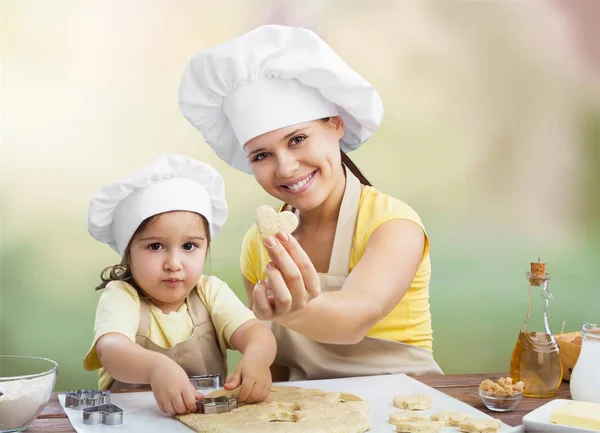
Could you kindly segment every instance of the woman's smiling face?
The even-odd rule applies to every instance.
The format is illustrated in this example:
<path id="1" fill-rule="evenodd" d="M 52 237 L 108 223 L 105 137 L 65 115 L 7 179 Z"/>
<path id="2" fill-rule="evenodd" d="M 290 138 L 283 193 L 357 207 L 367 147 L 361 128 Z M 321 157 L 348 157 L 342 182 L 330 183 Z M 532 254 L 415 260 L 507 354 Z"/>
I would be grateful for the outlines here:
<path id="1" fill-rule="evenodd" d="M 289 126 L 255 137 L 245 144 L 244 149 L 255 177 L 264 190 L 271 195 L 302 211 L 310 211 L 323 203 L 336 185 L 338 172 L 341 168 L 339 141 L 344 136 L 344 126 L 341 117 L 333 117 L 326 120 L 316 120 Z"/>

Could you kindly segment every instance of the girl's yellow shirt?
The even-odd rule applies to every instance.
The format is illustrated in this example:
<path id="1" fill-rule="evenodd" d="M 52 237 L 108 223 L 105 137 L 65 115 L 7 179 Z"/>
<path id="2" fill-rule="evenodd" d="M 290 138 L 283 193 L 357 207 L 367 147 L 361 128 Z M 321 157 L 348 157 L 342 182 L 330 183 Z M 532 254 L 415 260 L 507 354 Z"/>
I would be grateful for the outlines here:
<path id="1" fill-rule="evenodd" d="M 140 319 L 140 298 L 135 288 L 124 281 L 113 281 L 108 284 L 99 298 L 96 313 L 93 341 L 83 363 L 84 369 L 89 371 L 99 369 L 98 387 L 105 390 L 112 384 L 112 379 L 101 365 L 96 352 L 96 343 L 101 336 L 110 333 L 120 333 L 135 343 Z M 226 283 L 214 276 L 202 275 L 196 286 L 201 301 L 207 308 L 216 331 L 221 351 L 226 362 L 226 349 L 232 349 L 230 338 L 237 329 L 249 320 L 256 319 L 254 315 L 241 301 Z M 166 314 L 153 304 L 150 309 L 149 339 L 160 347 L 169 348 L 188 339 L 193 333 L 193 324 L 186 302 L 177 311 Z"/>

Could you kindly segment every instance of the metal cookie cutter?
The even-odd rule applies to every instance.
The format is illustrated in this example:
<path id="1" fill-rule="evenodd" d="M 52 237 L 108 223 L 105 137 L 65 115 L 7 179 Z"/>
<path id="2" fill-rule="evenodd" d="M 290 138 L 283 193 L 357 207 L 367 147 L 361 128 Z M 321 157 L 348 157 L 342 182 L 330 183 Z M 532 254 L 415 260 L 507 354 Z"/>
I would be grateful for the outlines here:
<path id="1" fill-rule="evenodd" d="M 95 406 L 105 405 L 110 403 L 111 394 L 110 391 L 106 391 L 95 389 L 79 390 L 67 392 L 65 399 L 65 406 L 76 410 L 80 410 Z"/>
<path id="2" fill-rule="evenodd" d="M 214 374 L 212 375 L 205 375 L 189 376 L 190 381 L 196 390 L 201 391 L 209 389 L 215 389 L 221 387 L 221 374 Z"/>
<path id="3" fill-rule="evenodd" d="M 209 398 L 205 398 L 202 400 L 197 401 L 197 405 L 198 409 L 197 413 L 208 414 L 217 414 L 222 413 L 229 412 L 237 407 L 237 402 L 234 397 L 230 397 L 222 396 L 223 397 Z"/>
<path id="4" fill-rule="evenodd" d="M 114 404 L 106 404 L 98 406 L 83 408 L 83 423 L 87 425 L 100 424 L 100 423 L 108 425 L 119 425 L 123 423 L 123 410 Z"/>

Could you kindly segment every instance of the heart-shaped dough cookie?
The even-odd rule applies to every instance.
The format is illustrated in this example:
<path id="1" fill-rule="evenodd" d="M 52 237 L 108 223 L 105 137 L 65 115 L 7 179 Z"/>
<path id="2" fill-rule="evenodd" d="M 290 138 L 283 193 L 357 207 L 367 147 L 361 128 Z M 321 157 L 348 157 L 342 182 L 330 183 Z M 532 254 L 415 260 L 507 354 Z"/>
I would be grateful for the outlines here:
<path id="1" fill-rule="evenodd" d="M 258 229 L 263 239 L 267 238 L 269 236 L 275 236 L 278 232 L 283 231 L 291 234 L 298 226 L 298 220 L 295 214 L 289 211 L 285 211 L 278 213 L 271 207 L 267 205 L 261 205 L 256 210 L 256 221 Z"/>

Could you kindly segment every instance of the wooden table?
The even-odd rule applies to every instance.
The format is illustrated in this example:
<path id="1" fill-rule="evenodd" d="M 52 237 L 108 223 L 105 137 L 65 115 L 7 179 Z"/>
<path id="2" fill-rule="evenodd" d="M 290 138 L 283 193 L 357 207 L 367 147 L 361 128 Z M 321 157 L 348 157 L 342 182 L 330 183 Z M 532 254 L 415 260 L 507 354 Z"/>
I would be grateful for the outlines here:
<path id="1" fill-rule="evenodd" d="M 417 377 L 418 380 L 424 383 L 499 419 L 508 425 L 515 426 L 522 424 L 522 418 L 526 414 L 549 401 L 551 399 L 533 399 L 524 397 L 513 411 L 505 413 L 492 412 L 486 409 L 477 394 L 477 389 L 480 382 L 485 378 L 496 380 L 502 375 L 471 374 L 466 375 L 424 376 Z M 57 394 L 53 393 L 52 397 L 42 413 L 26 432 L 63 433 L 70 433 L 75 432 L 70 423 L 58 400 Z M 569 384 L 563 381 L 555 398 L 570 399 Z"/>

